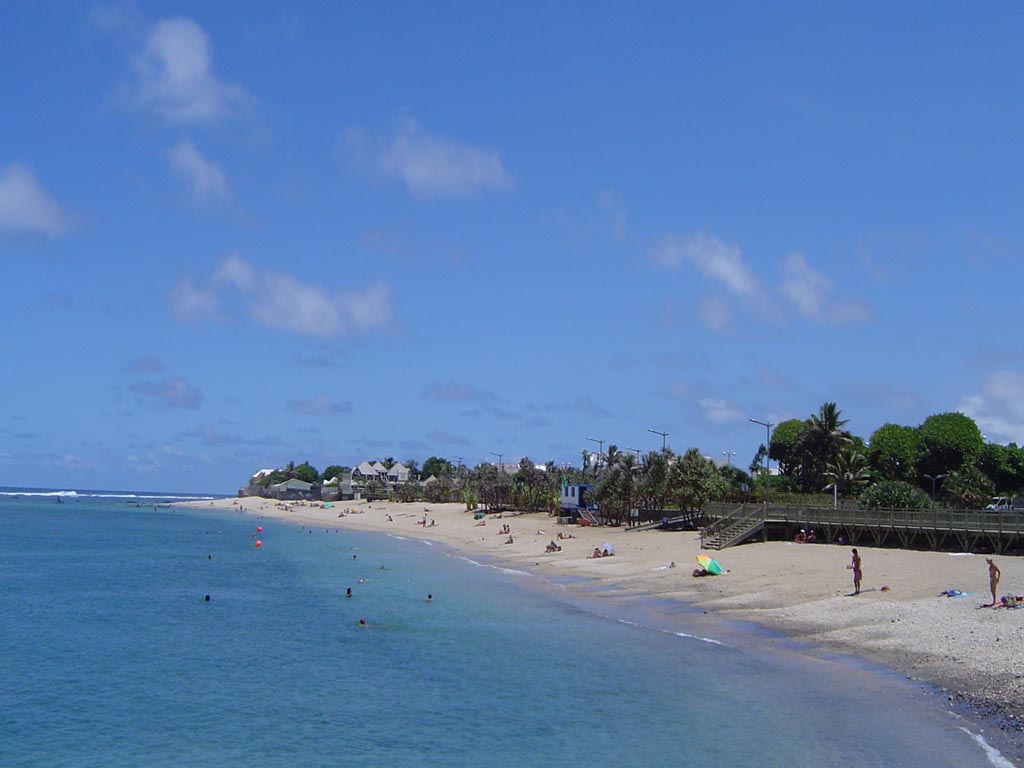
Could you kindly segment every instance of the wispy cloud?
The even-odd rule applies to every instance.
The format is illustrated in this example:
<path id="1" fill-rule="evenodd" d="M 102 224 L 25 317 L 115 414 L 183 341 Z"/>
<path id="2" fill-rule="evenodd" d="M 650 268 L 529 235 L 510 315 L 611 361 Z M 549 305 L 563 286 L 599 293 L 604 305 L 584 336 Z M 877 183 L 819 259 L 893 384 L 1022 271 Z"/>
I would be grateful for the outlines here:
<path id="1" fill-rule="evenodd" d="M 465 437 L 441 430 L 433 430 L 428 433 L 427 437 L 430 442 L 434 444 L 448 446 L 466 446 L 471 444 Z"/>
<path id="2" fill-rule="evenodd" d="M 588 396 L 578 395 L 571 399 L 546 405 L 544 411 L 572 411 L 581 412 L 592 417 L 606 418 L 612 416 L 611 412 Z"/>
<path id="3" fill-rule="evenodd" d="M 125 373 L 132 375 L 155 375 L 163 373 L 166 369 L 164 363 L 158 359 L 153 357 L 146 357 L 133 360 L 126 364 L 124 368 Z"/>
<path id="4" fill-rule="evenodd" d="M 472 385 L 454 382 L 444 382 L 440 383 L 433 383 L 423 386 L 419 392 L 422 399 L 438 402 L 466 402 L 489 403 L 499 401 L 498 395 L 488 391 L 480 389 Z"/>
<path id="5" fill-rule="evenodd" d="M 377 282 L 360 291 L 329 291 L 320 285 L 304 282 L 288 275 L 260 269 L 238 255 L 226 258 L 205 282 L 198 284 L 186 276 L 170 291 L 168 297 L 172 311 L 179 320 L 193 322 L 222 319 L 221 305 L 227 296 L 247 304 L 250 316 L 258 323 L 304 336 L 328 338 L 388 327 L 392 319 L 391 292 L 388 283 Z"/>
<path id="6" fill-rule="evenodd" d="M 221 431 L 209 424 L 202 424 L 196 429 L 192 431 L 184 433 L 184 437 L 194 438 L 198 440 L 201 445 L 208 446 L 224 446 L 241 444 L 246 441 L 238 435 Z"/>
<path id="7" fill-rule="evenodd" d="M 988 375 L 982 383 L 980 394 L 971 394 L 964 397 L 957 409 L 973 419 L 990 440 L 997 442 L 1015 442 L 1019 445 L 1024 444 L 1024 374 L 1008 370 L 997 370 Z"/>
<path id="8" fill-rule="evenodd" d="M 783 262 L 783 271 L 784 277 L 780 285 L 780 293 L 790 301 L 800 315 L 815 321 L 839 324 L 856 324 L 870 319 L 871 313 L 866 307 L 858 302 L 836 296 L 833 282 L 827 276 L 810 266 L 802 254 L 794 252 L 788 255 Z"/>
<path id="9" fill-rule="evenodd" d="M 375 147 L 358 131 L 350 131 L 346 137 L 347 148 L 362 161 L 368 161 L 375 170 L 384 176 L 398 179 L 415 195 L 422 198 L 468 198 L 485 191 L 504 189 L 511 185 L 511 180 L 496 149 L 457 142 L 425 131 L 413 119 L 402 122 L 394 136 Z"/>
<path id="10" fill-rule="evenodd" d="M 725 242 L 708 234 L 696 233 L 682 236 L 665 235 L 650 254 L 650 259 L 656 264 L 666 269 L 675 270 L 687 262 L 707 277 L 723 285 L 734 294 L 742 296 L 753 294 L 757 290 L 758 282 L 753 272 L 743 258 L 741 250 L 737 244 Z"/>
<path id="11" fill-rule="evenodd" d="M 504 401 L 497 394 L 467 384 L 455 382 L 430 383 L 421 388 L 420 395 L 422 399 L 436 402 L 459 403 L 475 405 L 476 407 L 462 412 L 461 416 L 474 417 L 486 415 L 496 418 L 508 420 L 517 420 L 521 418 L 520 414 L 510 410 L 506 407 Z"/>
<path id="12" fill-rule="evenodd" d="M 729 405 L 724 400 L 705 397 L 698 399 L 698 404 L 705 419 L 712 424 L 719 425 L 729 423 L 744 421 L 743 415 L 740 411 Z"/>
<path id="13" fill-rule="evenodd" d="M 225 175 L 218 165 L 204 157 L 191 141 L 183 140 L 166 152 L 166 156 L 171 169 L 189 185 L 193 196 L 197 201 L 204 202 L 229 199 L 231 195 L 231 188 Z"/>
<path id="14" fill-rule="evenodd" d="M 158 381 L 134 382 L 128 385 L 129 389 L 142 399 L 150 400 L 169 408 L 180 409 L 195 409 L 199 407 L 203 399 L 200 391 L 180 377 L 166 377 Z"/>
<path id="15" fill-rule="evenodd" d="M 334 401 L 325 394 L 320 393 L 306 400 L 289 402 L 287 407 L 289 411 L 300 414 L 307 415 L 324 416 L 350 412 L 354 409 L 349 401 Z"/>
<path id="16" fill-rule="evenodd" d="M 33 233 L 55 236 L 63 234 L 69 230 L 73 223 L 73 217 L 40 183 L 31 168 L 15 162 L 0 170 L 0 232 Z"/>
<path id="17" fill-rule="evenodd" d="M 240 84 L 224 81 L 215 74 L 212 67 L 213 52 L 208 35 L 198 24 L 188 18 L 174 17 L 160 20 L 151 27 L 142 50 L 133 60 L 135 80 L 133 92 L 135 104 L 171 122 L 187 124 L 210 122 L 223 118 L 234 110 L 251 104 L 254 100 Z"/>

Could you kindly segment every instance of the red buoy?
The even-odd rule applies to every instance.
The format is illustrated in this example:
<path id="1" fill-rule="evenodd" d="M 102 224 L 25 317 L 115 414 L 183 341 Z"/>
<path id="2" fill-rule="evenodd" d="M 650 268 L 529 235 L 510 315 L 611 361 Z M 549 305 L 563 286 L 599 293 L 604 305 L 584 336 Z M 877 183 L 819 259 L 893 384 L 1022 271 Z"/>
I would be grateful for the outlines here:
<path id="1" fill-rule="evenodd" d="M 256 531 L 258 532 L 262 532 L 263 529 L 262 526 L 257 526 Z"/>
<path id="2" fill-rule="evenodd" d="M 262 545 L 262 541 L 258 539 L 257 539 L 254 544 L 254 545 L 256 548 L 260 548 Z"/>

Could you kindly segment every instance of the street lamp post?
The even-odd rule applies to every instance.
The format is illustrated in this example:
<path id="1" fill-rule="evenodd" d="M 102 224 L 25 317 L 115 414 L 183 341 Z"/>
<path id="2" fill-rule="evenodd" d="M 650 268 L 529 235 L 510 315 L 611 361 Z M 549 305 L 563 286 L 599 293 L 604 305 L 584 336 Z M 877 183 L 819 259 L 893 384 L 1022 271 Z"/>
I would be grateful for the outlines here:
<path id="1" fill-rule="evenodd" d="M 463 457 L 459 456 L 453 456 L 450 458 L 457 460 L 456 470 L 455 475 L 456 473 L 456 478 L 460 478 L 460 471 L 462 467 Z"/>
<path id="2" fill-rule="evenodd" d="M 941 474 L 934 476 L 928 474 L 924 474 L 921 476 L 931 481 L 932 486 L 931 497 L 931 502 L 932 508 L 934 508 L 935 500 L 935 496 L 936 482 L 943 479 L 948 476 L 945 474 Z"/>
<path id="3" fill-rule="evenodd" d="M 498 462 L 499 470 L 503 472 L 503 454 L 494 452 L 489 452 L 494 456 L 498 456 Z"/>
<path id="4" fill-rule="evenodd" d="M 662 449 L 664 453 L 666 449 L 666 439 L 669 433 L 649 428 L 647 431 L 654 434 L 661 435 L 663 440 L 663 447 Z"/>
<path id="5" fill-rule="evenodd" d="M 599 466 L 603 455 L 603 445 L 605 441 L 602 439 L 597 439 L 588 437 L 585 439 L 599 444 L 598 462 Z"/>
<path id="6" fill-rule="evenodd" d="M 771 427 L 775 425 L 768 421 L 761 421 L 750 417 L 750 422 L 766 427 L 765 462 L 764 476 L 765 490 L 765 504 L 768 505 L 769 464 L 768 466 L 769 459 L 768 454 L 770 450 L 770 435 Z"/>
<path id="7" fill-rule="evenodd" d="M 731 466 L 731 457 L 736 455 L 736 451 L 729 451 L 725 450 L 727 451 L 722 451 L 722 455 L 726 457 L 727 461 L 727 466 Z"/>
<path id="8" fill-rule="evenodd" d="M 636 453 L 637 461 L 639 463 L 641 455 L 641 451 L 637 449 L 633 448 L 628 448 L 627 446 L 626 450 Z"/>

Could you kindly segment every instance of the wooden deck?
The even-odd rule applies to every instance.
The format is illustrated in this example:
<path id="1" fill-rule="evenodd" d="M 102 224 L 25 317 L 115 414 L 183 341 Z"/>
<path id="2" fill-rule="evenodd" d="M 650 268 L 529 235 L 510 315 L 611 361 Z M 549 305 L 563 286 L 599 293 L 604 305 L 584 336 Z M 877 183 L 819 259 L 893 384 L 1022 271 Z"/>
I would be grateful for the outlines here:
<path id="1" fill-rule="evenodd" d="M 989 552 L 999 554 L 1024 553 L 1024 513 L 935 508 L 928 510 L 867 510 L 863 509 L 752 504 L 710 504 L 705 510 L 706 517 L 717 530 L 727 529 L 729 521 L 756 518 L 765 523 L 760 529 L 761 537 L 790 540 L 800 528 L 816 531 L 818 541 L 833 543 L 839 542 L 875 546 L 898 546 L 904 548 L 974 552 Z"/>

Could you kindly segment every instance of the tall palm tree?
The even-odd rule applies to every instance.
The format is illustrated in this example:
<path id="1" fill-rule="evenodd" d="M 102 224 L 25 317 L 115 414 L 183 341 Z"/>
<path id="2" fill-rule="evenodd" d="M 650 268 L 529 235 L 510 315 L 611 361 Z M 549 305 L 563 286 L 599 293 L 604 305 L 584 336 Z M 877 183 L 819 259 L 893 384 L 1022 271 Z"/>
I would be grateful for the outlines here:
<path id="1" fill-rule="evenodd" d="M 830 465 L 834 463 L 842 449 L 850 444 L 852 438 L 849 432 L 842 428 L 849 421 L 841 418 L 842 413 L 835 402 L 826 402 L 821 405 L 818 414 L 812 414 L 808 420 L 807 444 L 810 462 L 813 468 L 812 473 L 817 478 L 824 477 Z M 821 486 L 816 481 L 815 485 Z"/>

